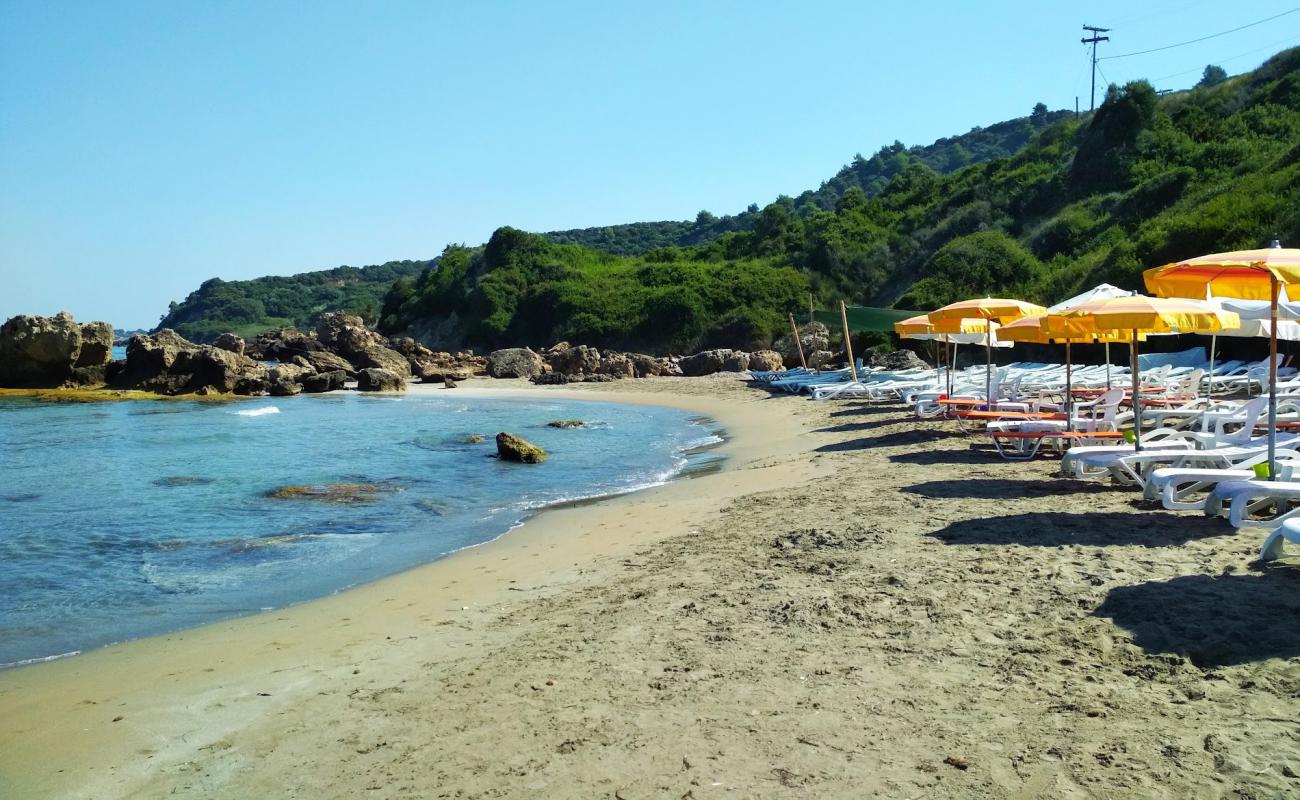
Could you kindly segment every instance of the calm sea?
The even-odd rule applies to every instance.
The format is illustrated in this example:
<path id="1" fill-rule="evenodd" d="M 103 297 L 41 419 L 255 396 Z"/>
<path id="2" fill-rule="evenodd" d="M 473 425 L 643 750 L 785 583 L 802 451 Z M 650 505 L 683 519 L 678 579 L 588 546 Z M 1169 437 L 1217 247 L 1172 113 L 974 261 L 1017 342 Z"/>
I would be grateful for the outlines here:
<path id="1" fill-rule="evenodd" d="M 349 392 L 215 404 L 178 400 L 67 405 L 18 399 L 0 402 L 0 666 L 44 658 L 319 597 L 498 537 L 537 509 L 565 501 L 633 490 L 669 480 L 696 459 L 713 458 L 695 450 L 719 439 L 711 423 L 678 411 L 651 407 L 555 400 L 366 395 Z M 546 447 L 552 457 L 542 465 L 509 465 L 494 458 L 493 436 L 506 429 Z M 272 497 L 284 485 L 336 493 L 332 499 Z M 555 429 L 548 420 L 583 419 L 584 428 Z"/>

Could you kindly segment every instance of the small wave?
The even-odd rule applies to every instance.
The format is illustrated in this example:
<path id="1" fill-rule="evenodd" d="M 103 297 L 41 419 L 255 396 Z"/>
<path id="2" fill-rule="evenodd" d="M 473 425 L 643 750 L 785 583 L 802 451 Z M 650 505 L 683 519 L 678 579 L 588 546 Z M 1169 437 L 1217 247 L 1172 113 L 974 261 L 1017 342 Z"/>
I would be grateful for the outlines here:
<path id="1" fill-rule="evenodd" d="M 234 415 L 249 417 L 256 417 L 280 413 L 279 408 L 274 406 L 267 406 L 253 409 L 245 409 L 232 412 Z"/>
<path id="2" fill-rule="evenodd" d="M 4 669 L 48 662 L 82 654 L 82 650 L 75 650 L 67 652 L 48 656 L 23 659 L 11 662 L 0 663 L 0 669 Z"/>

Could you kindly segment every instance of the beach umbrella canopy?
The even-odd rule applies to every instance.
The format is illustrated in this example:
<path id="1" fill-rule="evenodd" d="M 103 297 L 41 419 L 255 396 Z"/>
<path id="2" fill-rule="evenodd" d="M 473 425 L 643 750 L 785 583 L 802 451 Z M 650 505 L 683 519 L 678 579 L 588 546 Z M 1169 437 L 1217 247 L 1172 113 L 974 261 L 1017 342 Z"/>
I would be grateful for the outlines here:
<path id="1" fill-rule="evenodd" d="M 1138 340 L 1142 334 L 1213 333 L 1239 328 L 1240 320 L 1237 314 L 1223 310 L 1211 303 L 1201 300 L 1130 295 L 1089 301 L 1064 312 L 1044 317 L 1041 321 L 1044 331 L 1050 335 L 1074 336 L 1095 333 L 1126 331 L 1130 332 L 1132 386 L 1135 442 L 1138 450 L 1141 446 L 1140 379 L 1138 357 Z"/>
<path id="2" fill-rule="evenodd" d="M 1200 298 L 1211 296 L 1270 301 L 1273 281 L 1282 286 L 1300 286 L 1300 248 L 1283 248 L 1276 241 L 1273 246 L 1261 249 L 1210 254 L 1168 264 L 1144 271 L 1144 281 L 1148 290 L 1157 296 Z"/>
<path id="3" fill-rule="evenodd" d="M 1275 452 L 1276 426 L 1276 384 L 1279 295 L 1286 287 L 1300 286 L 1300 249 L 1284 248 L 1275 239 L 1268 248 L 1211 254 L 1169 264 L 1144 271 L 1144 281 L 1149 291 L 1164 297 L 1216 297 L 1270 301 L 1270 347 L 1268 431 L 1268 461 L 1270 478 L 1276 475 Z"/>
<path id="4" fill-rule="evenodd" d="M 942 325 L 972 318 L 984 320 L 986 332 L 989 340 L 986 344 L 986 402 L 991 405 L 996 402 L 991 384 L 992 368 L 991 346 L 995 323 L 1002 324 L 1009 323 L 1024 317 L 1037 317 L 1047 313 L 1045 307 L 1019 300 L 1002 298 L 984 298 L 958 301 L 931 312 L 927 315 L 932 323 Z"/>

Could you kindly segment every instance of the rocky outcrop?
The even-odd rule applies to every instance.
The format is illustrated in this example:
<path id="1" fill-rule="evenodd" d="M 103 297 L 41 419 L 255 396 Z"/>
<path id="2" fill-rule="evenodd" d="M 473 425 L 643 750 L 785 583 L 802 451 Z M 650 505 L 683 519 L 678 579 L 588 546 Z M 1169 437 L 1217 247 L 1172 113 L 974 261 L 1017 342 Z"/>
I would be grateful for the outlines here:
<path id="1" fill-rule="evenodd" d="M 834 365 L 837 361 L 842 360 L 840 354 L 827 350 L 817 350 L 806 354 L 808 366 L 813 369 L 822 369 Z"/>
<path id="2" fill-rule="evenodd" d="M 326 346 L 317 339 L 314 333 L 303 333 L 291 327 L 267 331 L 261 334 L 252 342 L 247 344 L 244 355 L 261 360 L 289 361 L 298 356 L 303 356 L 310 353 L 327 351 Z"/>
<path id="3" fill-rule="evenodd" d="M 300 383 L 283 379 L 270 382 L 269 387 L 269 393 L 273 396 L 292 396 L 298 394 L 304 390 Z"/>
<path id="4" fill-rule="evenodd" d="M 48 388 L 66 385 L 91 385 L 103 382 L 106 366 L 111 359 L 112 329 L 107 323 L 99 322 L 80 325 L 66 311 L 51 317 L 19 315 L 0 325 L 0 386 L 24 388 Z"/>
<path id="5" fill-rule="evenodd" d="M 528 348 L 507 348 L 490 353 L 487 360 L 488 374 L 496 378 L 532 378 L 543 373 L 543 361 L 540 355 Z"/>
<path id="6" fill-rule="evenodd" d="M 367 328 L 360 317 L 339 312 L 330 312 L 321 316 L 316 331 L 318 340 L 328 348 L 362 370 L 369 368 L 388 370 L 404 380 L 412 375 L 411 363 L 400 353 L 388 347 L 388 339 Z"/>
<path id="7" fill-rule="evenodd" d="M 506 432 L 499 432 L 496 437 L 498 457 L 503 460 L 521 463 L 540 463 L 546 460 L 547 454 L 545 450 L 513 434 Z"/>
<path id="8" fill-rule="evenodd" d="M 348 373 L 342 370 L 338 370 L 304 376 L 301 381 L 303 391 L 310 393 L 321 393 L 344 389 L 349 378 Z"/>
<path id="9" fill-rule="evenodd" d="M 350 377 L 354 377 L 357 369 L 351 362 L 331 352 L 322 350 L 323 351 L 310 351 L 293 356 L 291 363 L 303 367 L 309 368 L 318 373 L 324 373 L 336 371 L 343 371 Z"/>
<path id="10" fill-rule="evenodd" d="M 740 372 L 746 370 L 749 364 L 749 353 L 727 349 L 717 349 L 703 352 L 681 359 L 678 363 L 683 376 L 694 377 L 710 375 L 719 372 Z"/>
<path id="11" fill-rule="evenodd" d="M 546 351 L 546 361 L 552 371 L 570 376 L 579 376 L 598 372 L 602 361 L 601 353 L 597 349 L 585 345 L 571 346 L 566 343 L 559 343 Z"/>
<path id="12" fill-rule="evenodd" d="M 112 360 L 112 348 L 114 344 L 114 330 L 108 322 L 98 321 L 80 325 L 81 335 L 81 347 L 74 366 L 76 369 L 102 368 Z"/>
<path id="13" fill-rule="evenodd" d="M 809 366 L 812 367 L 811 356 L 815 351 L 826 351 L 830 350 L 829 341 L 829 329 L 822 323 L 814 321 L 798 327 L 805 357 L 809 359 Z M 792 334 L 788 334 L 776 340 L 772 349 L 779 353 L 786 364 L 799 364 L 799 352 Z"/>
<path id="14" fill-rule="evenodd" d="M 123 388 L 135 388 L 167 394 L 198 393 L 256 393 L 267 381 L 267 368 L 245 356 L 209 345 L 200 345 L 190 342 L 168 328 L 151 335 L 136 335 L 128 342 L 126 364 L 113 381 Z"/>
<path id="15" fill-rule="evenodd" d="M 870 358 L 870 365 L 893 371 L 912 369 L 929 369 L 928 365 L 911 350 L 902 349 L 874 355 Z"/>
<path id="16" fill-rule="evenodd" d="M 283 381 L 299 383 L 307 376 L 316 374 L 317 370 L 308 364 L 290 363 L 281 363 L 269 370 L 268 379 L 273 382 Z"/>
<path id="17" fill-rule="evenodd" d="M 606 350 L 602 355 L 596 373 L 616 378 L 631 378 L 635 376 L 635 370 L 632 360 L 625 354 Z"/>
<path id="18" fill-rule="evenodd" d="M 772 350 L 762 350 L 750 354 L 748 369 L 756 371 L 772 371 L 781 370 L 785 368 L 784 360 L 781 354 Z"/>
<path id="19" fill-rule="evenodd" d="M 390 370 L 379 368 L 367 368 L 359 371 L 357 375 L 357 389 L 361 391 L 406 391 L 406 378 Z"/>
<path id="20" fill-rule="evenodd" d="M 213 342 L 213 346 L 240 355 L 245 355 L 246 344 L 244 339 L 232 333 L 223 333 Z"/>

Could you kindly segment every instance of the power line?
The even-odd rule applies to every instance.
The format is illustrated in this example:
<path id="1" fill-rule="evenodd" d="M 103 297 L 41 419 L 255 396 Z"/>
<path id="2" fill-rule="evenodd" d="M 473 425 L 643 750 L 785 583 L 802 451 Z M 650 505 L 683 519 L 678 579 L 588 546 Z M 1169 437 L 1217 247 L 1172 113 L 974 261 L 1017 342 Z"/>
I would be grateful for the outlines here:
<path id="1" fill-rule="evenodd" d="M 1146 50 L 1105 57 L 1098 60 L 1110 60 L 1146 54 L 1172 49 L 1209 40 L 1250 28 L 1300 11 L 1300 6 L 1267 18 L 1256 21 L 1239 27 L 1187 41 Z"/>
<path id="2" fill-rule="evenodd" d="M 1289 37 L 1273 43 L 1225 58 L 1211 59 L 1209 63 L 1216 63 L 1221 64 L 1226 63 L 1260 52 L 1274 49 L 1279 45 L 1288 44 L 1292 42 L 1295 37 Z M 1152 82 L 1157 82 L 1180 76 L 1201 71 L 1204 67 L 1196 67 L 1190 69 L 1152 79 Z"/>

